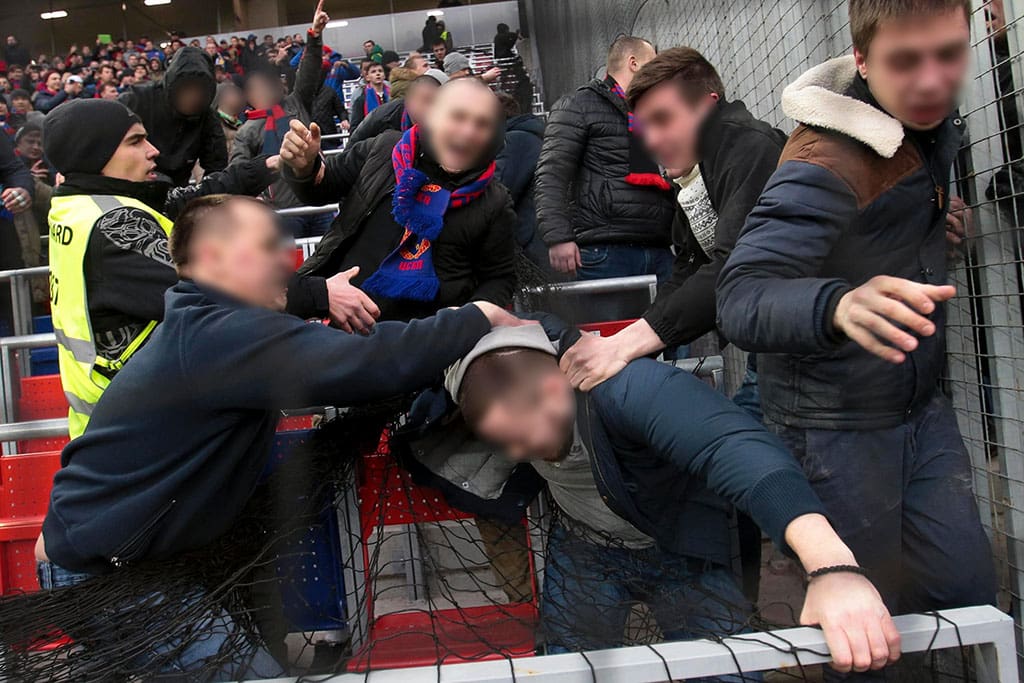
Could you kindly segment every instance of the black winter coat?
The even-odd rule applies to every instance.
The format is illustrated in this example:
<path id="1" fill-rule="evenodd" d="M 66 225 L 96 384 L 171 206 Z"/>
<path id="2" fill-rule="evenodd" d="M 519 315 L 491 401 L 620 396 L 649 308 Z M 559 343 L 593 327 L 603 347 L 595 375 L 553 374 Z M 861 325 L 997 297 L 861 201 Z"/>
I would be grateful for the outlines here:
<path id="1" fill-rule="evenodd" d="M 718 215 L 712 251 L 708 255 L 698 241 L 681 209 L 677 209 L 678 220 L 673 228 L 673 241 L 677 254 L 671 278 L 660 288 L 656 301 L 643 316 L 667 347 L 686 344 L 716 329 L 715 288 L 719 274 L 734 246 L 746 219 L 776 167 L 787 136 L 781 131 L 753 117 L 741 101 L 732 101 L 719 104 L 702 124 L 699 133 L 700 170 L 712 205 Z"/>
<path id="2" fill-rule="evenodd" d="M 203 51 L 197 48 L 186 47 L 179 50 L 172 59 L 162 80 L 155 83 L 133 86 L 117 98 L 139 116 L 149 135 L 149 140 L 161 151 L 156 160 L 157 170 L 169 177 L 174 185 L 186 185 L 197 160 L 206 173 L 223 170 L 228 162 L 226 140 L 220 123 L 212 105 L 216 89 L 213 63 Z M 207 100 L 200 114 L 193 116 L 181 116 L 172 105 L 175 88 L 184 82 L 193 80 L 201 82 L 207 93 Z"/>
<path id="3" fill-rule="evenodd" d="M 390 154 L 402 135 L 396 131 L 388 131 L 375 138 L 350 147 L 343 154 L 327 157 L 324 179 L 317 185 L 311 179 L 297 180 L 286 166 L 282 173 L 299 199 L 306 205 L 323 205 L 343 199 L 341 210 L 315 251 L 299 270 L 305 289 L 303 294 L 289 297 L 289 312 L 307 318 L 326 315 L 326 287 L 322 280 L 338 273 L 347 251 L 382 201 L 390 203 L 396 183 Z M 516 218 L 507 189 L 500 182 L 491 182 L 482 195 L 465 206 L 447 210 L 441 237 L 432 245 L 434 266 L 440 285 L 439 297 L 421 307 L 424 315 L 443 308 L 481 299 L 503 306 L 510 304 L 515 283 L 514 262 L 514 234 Z M 373 271 L 380 264 L 370 264 Z"/>
<path id="4" fill-rule="evenodd" d="M 630 138 L 626 105 L 603 80 L 594 80 L 558 102 L 549 115 L 536 175 L 536 199 L 539 234 L 548 246 L 575 241 L 578 245 L 621 244 L 668 246 L 671 241 L 671 228 L 675 209 L 672 193 L 654 188 L 627 184 L 624 178 L 629 174 Z"/>

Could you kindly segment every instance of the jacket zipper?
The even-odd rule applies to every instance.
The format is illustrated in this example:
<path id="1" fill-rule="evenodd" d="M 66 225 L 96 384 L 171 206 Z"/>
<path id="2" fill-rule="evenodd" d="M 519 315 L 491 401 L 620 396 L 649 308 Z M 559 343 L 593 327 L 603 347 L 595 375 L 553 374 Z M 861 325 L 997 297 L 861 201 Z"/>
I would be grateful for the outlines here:
<path id="1" fill-rule="evenodd" d="M 122 568 L 132 559 L 131 555 L 156 526 L 170 511 L 176 502 L 176 499 L 172 499 L 162 507 L 149 521 L 118 548 L 110 559 L 110 563 L 117 568 Z"/>

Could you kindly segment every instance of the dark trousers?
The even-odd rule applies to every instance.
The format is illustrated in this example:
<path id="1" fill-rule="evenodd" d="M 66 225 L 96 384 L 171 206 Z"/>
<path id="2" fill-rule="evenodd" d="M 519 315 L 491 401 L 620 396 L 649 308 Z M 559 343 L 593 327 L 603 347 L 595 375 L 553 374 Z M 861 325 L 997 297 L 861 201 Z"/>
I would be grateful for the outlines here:
<path id="1" fill-rule="evenodd" d="M 548 538 L 541 616 L 549 653 L 603 649 L 622 645 L 627 621 L 634 601 L 643 601 L 648 605 L 665 639 L 670 641 L 733 635 L 747 631 L 751 610 L 732 574 L 728 569 L 652 547 L 641 549 L 600 545 L 579 537 L 556 521 Z M 753 673 L 743 677 L 728 675 L 699 681 L 762 681 L 762 675 Z"/>
<path id="2" fill-rule="evenodd" d="M 582 266 L 577 271 L 577 280 L 590 280 L 656 274 L 659 283 L 665 282 L 671 275 L 674 258 L 668 247 L 653 247 L 611 244 L 583 246 L 579 247 Z"/>
<path id="3" fill-rule="evenodd" d="M 973 493 L 970 463 L 950 401 L 938 391 L 910 415 L 902 425 L 886 429 L 859 431 L 801 429 L 770 425 L 800 460 L 807 477 L 827 509 L 832 524 L 866 570 L 893 614 L 995 603 L 996 581 L 990 544 L 984 532 Z"/>

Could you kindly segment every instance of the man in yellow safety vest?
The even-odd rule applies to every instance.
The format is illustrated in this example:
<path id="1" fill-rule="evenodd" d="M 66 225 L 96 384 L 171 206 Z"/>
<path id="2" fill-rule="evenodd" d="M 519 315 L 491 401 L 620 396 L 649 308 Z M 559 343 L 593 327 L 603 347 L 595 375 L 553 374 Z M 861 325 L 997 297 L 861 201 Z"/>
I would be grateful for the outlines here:
<path id="1" fill-rule="evenodd" d="M 146 341 L 163 316 L 165 290 L 178 280 L 168 252 L 168 238 L 176 215 L 192 197 L 214 193 L 259 194 L 273 178 L 265 156 L 209 176 L 199 185 L 173 189 L 168 179 L 155 175 L 155 159 L 160 152 L 147 139 L 147 132 L 137 116 L 119 102 L 95 99 L 73 101 L 53 110 L 45 121 L 44 142 L 47 157 L 65 178 L 54 194 L 49 215 L 50 296 L 62 384 L 69 406 L 69 433 L 73 439 L 83 432 L 96 402 L 118 371 Z"/>

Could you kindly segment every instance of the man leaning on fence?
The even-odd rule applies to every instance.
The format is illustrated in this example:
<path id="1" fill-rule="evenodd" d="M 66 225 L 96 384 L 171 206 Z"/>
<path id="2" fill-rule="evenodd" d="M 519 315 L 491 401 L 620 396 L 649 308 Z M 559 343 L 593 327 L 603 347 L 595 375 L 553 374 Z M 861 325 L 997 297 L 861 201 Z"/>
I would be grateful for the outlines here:
<path id="1" fill-rule="evenodd" d="M 99 400 L 87 430 L 64 449 L 36 553 L 41 588 L 52 590 L 75 586 L 95 576 L 121 572 L 129 584 L 132 570 L 151 562 L 168 561 L 214 542 L 234 525 L 266 468 L 281 408 L 314 405 L 356 405 L 408 392 L 429 383 L 496 324 L 521 324 L 503 309 L 483 301 L 408 324 L 382 323 L 371 337 L 350 335 L 282 313 L 294 258 L 272 210 L 254 198 L 213 195 L 191 201 L 175 227 L 168 250 L 181 278 L 168 292 L 162 324 Z M 91 614 L 81 633 L 69 633 L 84 649 L 80 665 L 87 665 L 90 647 L 109 653 L 119 637 L 139 637 L 138 627 L 119 634 L 120 610 L 151 609 L 143 635 L 154 640 L 151 650 L 122 650 L 117 666 L 124 677 L 151 680 L 156 673 L 177 674 L 177 680 L 230 680 L 275 677 L 286 671 L 269 653 L 284 654 L 271 616 L 255 592 L 248 597 L 253 609 L 248 615 L 233 614 L 200 585 L 186 589 L 158 583 L 141 606 L 124 597 Z M 260 638 L 237 626 L 236 620 L 257 619 Z M 73 609 L 66 617 L 73 624 L 83 624 Z"/>
<path id="2" fill-rule="evenodd" d="M 899 635 L 875 588 L 861 574 L 856 557 L 827 522 L 823 506 L 784 445 L 742 409 L 688 372 L 648 359 L 638 360 L 588 394 L 576 393 L 558 366 L 557 352 L 577 343 L 581 333 L 546 319 L 545 328 L 526 326 L 494 330 L 446 374 L 445 387 L 457 402 L 467 425 L 514 462 L 529 462 L 546 481 L 556 510 L 546 547 L 541 625 L 550 652 L 601 649 L 622 644 L 625 624 L 634 600 L 646 602 L 666 639 L 719 638 L 747 630 L 751 612 L 731 569 L 730 503 L 749 514 L 779 546 L 797 556 L 811 579 L 800 621 L 821 625 L 837 668 L 878 668 L 899 658 Z M 760 680 L 759 674 L 742 674 L 714 680 Z"/>
<path id="3" fill-rule="evenodd" d="M 991 552 L 972 493 L 970 464 L 951 405 L 938 386 L 944 363 L 945 302 L 956 294 L 947 281 L 947 215 L 950 168 L 961 141 L 964 124 L 954 110 L 968 66 L 970 3 L 963 0 L 931 2 L 852 0 L 849 11 L 855 55 L 831 60 L 805 73 L 782 94 L 784 113 L 800 122 L 721 275 L 718 290 L 719 327 L 734 344 L 758 353 L 759 381 L 766 418 L 799 458 L 836 528 L 860 559 L 893 612 L 920 611 L 994 602 L 995 581 Z"/>
<path id="4" fill-rule="evenodd" d="M 115 375 L 146 341 L 164 314 L 164 291 L 178 280 L 167 249 L 174 218 L 192 197 L 221 192 L 257 194 L 273 179 L 263 157 L 208 176 L 198 185 L 173 189 L 169 181 L 155 173 L 159 151 L 147 140 L 147 131 L 137 116 L 119 102 L 99 99 L 68 102 L 46 116 L 44 141 L 46 156 L 66 180 L 54 191 L 49 216 L 50 295 L 62 385 L 69 404 L 69 432 L 72 439 L 82 434 L 99 397 Z"/>

